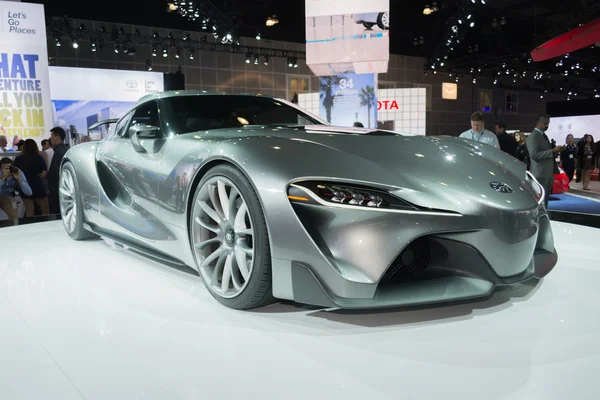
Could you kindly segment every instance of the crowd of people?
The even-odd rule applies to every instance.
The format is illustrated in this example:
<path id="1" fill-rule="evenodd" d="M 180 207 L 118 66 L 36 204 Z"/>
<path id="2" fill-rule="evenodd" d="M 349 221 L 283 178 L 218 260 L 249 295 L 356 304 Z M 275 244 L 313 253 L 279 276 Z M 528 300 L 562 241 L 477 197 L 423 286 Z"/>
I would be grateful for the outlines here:
<path id="1" fill-rule="evenodd" d="M 14 158 L 7 156 L 0 158 L 0 226 L 8 226 L 16 224 L 18 219 L 18 213 L 17 198 L 22 199 L 25 209 L 25 217 L 31 217 L 38 215 L 60 214 L 59 194 L 59 184 L 60 164 L 69 147 L 65 144 L 66 134 L 63 128 L 55 127 L 50 132 L 50 139 L 41 141 L 42 149 L 40 150 L 36 141 L 32 139 L 17 142 L 17 150 L 21 152 Z M 0 135 L 0 150 L 6 150 L 6 137 Z"/>
<path id="2" fill-rule="evenodd" d="M 564 145 L 556 145 L 555 141 L 549 139 L 546 133 L 549 127 L 551 118 L 548 114 L 538 116 L 534 130 L 528 135 L 519 131 L 512 134 L 507 133 L 506 124 L 498 123 L 495 127 L 495 134 L 484 128 L 484 114 L 476 111 L 471 117 L 471 129 L 462 133 L 461 138 L 472 140 L 493 146 L 518 159 L 527 165 L 528 169 L 546 190 L 545 204 L 547 207 L 554 180 L 554 174 L 559 172 L 559 165 L 563 168 L 571 183 L 575 176 L 577 182 L 582 182 L 583 190 L 590 191 L 589 185 L 593 171 L 598 169 L 600 160 L 600 142 L 596 143 L 592 134 L 586 134 L 576 142 L 572 133 L 566 136 Z"/>

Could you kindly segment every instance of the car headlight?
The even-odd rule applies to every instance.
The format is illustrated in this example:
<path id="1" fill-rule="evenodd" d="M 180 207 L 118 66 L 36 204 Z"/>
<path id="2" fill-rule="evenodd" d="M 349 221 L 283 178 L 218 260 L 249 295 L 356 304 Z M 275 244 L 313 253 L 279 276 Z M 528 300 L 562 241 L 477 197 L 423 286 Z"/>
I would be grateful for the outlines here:
<path id="1" fill-rule="evenodd" d="M 532 191 L 532 193 L 536 199 L 538 204 L 542 204 L 544 200 L 545 195 L 545 191 L 543 187 L 535 178 L 529 171 L 527 171 L 526 176 L 526 180 L 529 185 Z"/>
<path id="2" fill-rule="evenodd" d="M 384 210 L 402 210 L 407 211 L 414 210 L 418 210 L 418 208 L 409 203 L 381 190 L 353 185 L 344 183 L 333 183 L 323 182 L 305 181 L 292 184 L 288 190 L 288 198 L 294 202 L 319 204 L 324 205 L 341 205 L 360 208 Z"/>

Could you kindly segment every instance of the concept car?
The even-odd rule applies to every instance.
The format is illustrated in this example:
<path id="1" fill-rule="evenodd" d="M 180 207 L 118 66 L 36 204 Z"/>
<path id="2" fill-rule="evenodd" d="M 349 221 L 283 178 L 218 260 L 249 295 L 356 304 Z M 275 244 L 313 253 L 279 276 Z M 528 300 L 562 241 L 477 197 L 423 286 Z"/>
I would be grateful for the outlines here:
<path id="1" fill-rule="evenodd" d="M 372 29 L 376 25 L 382 30 L 389 30 L 389 12 L 381 12 L 379 13 L 369 13 L 357 14 L 353 15 L 354 22 L 358 24 L 362 24 L 368 30 Z"/>
<path id="2" fill-rule="evenodd" d="M 378 130 L 332 127 L 286 101 L 257 95 L 233 95 L 196 92 L 167 92 L 146 96 L 119 121 L 104 141 L 73 146 L 62 160 L 60 185 L 61 213 L 67 233 L 76 240 L 99 236 L 156 260 L 194 268 L 216 300 L 232 308 L 245 309 L 262 306 L 279 299 L 333 308 L 373 308 L 432 303 L 488 296 L 496 285 L 505 285 L 545 276 L 557 262 L 550 222 L 543 204 L 544 191 L 519 161 L 491 147 L 457 138 L 413 136 Z"/>

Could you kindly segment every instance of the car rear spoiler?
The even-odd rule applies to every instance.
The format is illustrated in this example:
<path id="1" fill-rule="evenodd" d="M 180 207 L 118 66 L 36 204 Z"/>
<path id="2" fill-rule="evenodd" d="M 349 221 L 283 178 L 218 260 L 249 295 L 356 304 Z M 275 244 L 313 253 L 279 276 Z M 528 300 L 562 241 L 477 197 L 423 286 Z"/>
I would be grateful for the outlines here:
<path id="1" fill-rule="evenodd" d="M 88 128 L 88 133 L 90 133 L 95 129 L 100 126 L 104 125 L 113 124 L 117 122 L 118 122 L 119 119 L 115 118 L 113 119 L 109 119 L 97 122 L 89 127 Z"/>

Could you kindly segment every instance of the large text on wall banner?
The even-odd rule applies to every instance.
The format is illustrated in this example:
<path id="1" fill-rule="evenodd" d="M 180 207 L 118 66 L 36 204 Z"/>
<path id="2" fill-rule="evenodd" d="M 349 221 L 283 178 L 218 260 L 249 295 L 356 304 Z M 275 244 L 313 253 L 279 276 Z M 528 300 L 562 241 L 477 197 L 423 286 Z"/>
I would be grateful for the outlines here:
<path id="1" fill-rule="evenodd" d="M 50 93 L 44 10 L 43 5 L 15 2 L 0 2 L 0 135 L 6 135 L 10 147 L 19 140 L 32 138 L 39 143 L 42 139 L 48 137 L 52 121 L 52 108 L 50 98 Z"/>

